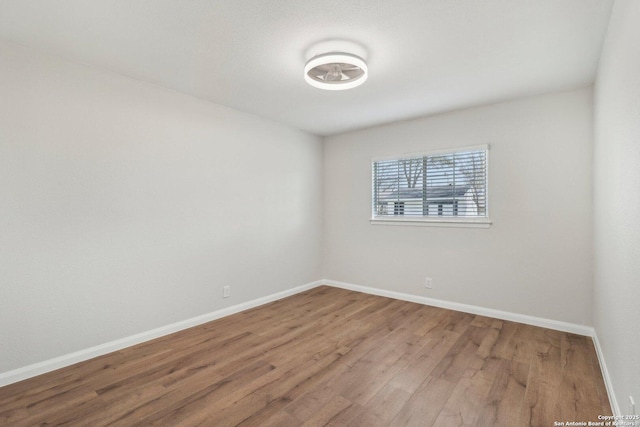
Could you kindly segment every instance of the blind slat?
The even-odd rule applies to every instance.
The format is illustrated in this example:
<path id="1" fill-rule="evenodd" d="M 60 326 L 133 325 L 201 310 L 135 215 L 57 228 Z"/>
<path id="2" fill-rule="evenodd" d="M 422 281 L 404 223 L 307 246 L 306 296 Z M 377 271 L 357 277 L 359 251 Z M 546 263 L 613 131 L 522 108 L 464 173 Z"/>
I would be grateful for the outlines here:
<path id="1" fill-rule="evenodd" d="M 441 216 L 487 217 L 487 149 L 449 153 L 373 161 L 373 216 L 394 216 L 403 215 L 428 217 Z"/>

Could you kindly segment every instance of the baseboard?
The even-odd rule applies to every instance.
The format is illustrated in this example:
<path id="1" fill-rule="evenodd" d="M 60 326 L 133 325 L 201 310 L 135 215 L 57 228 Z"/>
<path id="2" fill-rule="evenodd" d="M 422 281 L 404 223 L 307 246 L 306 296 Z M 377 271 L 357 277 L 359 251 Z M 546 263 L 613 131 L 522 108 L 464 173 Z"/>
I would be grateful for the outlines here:
<path id="1" fill-rule="evenodd" d="M 20 381 L 96 357 L 100 356 L 176 332 L 265 304 L 314 288 L 324 283 L 323 281 L 317 281 L 229 307 L 144 332 L 85 349 L 44 361 L 9 371 L 0 374 L 0 387 Z"/>
<path id="2" fill-rule="evenodd" d="M 621 415 L 620 409 L 614 393 L 611 380 L 604 357 L 595 329 L 591 327 L 515 313 L 414 295 L 331 280 L 320 280 L 243 303 L 127 337 L 51 359 L 6 372 L 0 374 L 0 387 L 20 381 L 116 351 L 179 331 L 278 300 L 322 285 L 326 285 L 354 291 L 464 312 L 558 330 L 592 337 L 614 415 Z"/>
<path id="3" fill-rule="evenodd" d="M 610 404 L 614 415 L 620 417 L 623 415 L 620 409 L 614 390 L 611 378 L 609 374 L 602 349 L 595 328 L 592 337 L 601 370 L 602 375 L 605 383 Z"/>
<path id="4" fill-rule="evenodd" d="M 430 298 L 358 285 L 331 280 L 324 280 L 324 284 L 345 289 L 412 302 L 432 306 L 479 315 L 517 322 L 576 334 L 591 337 L 594 335 L 594 329 L 589 326 L 581 325 L 549 319 L 492 309 L 471 305 Z"/>

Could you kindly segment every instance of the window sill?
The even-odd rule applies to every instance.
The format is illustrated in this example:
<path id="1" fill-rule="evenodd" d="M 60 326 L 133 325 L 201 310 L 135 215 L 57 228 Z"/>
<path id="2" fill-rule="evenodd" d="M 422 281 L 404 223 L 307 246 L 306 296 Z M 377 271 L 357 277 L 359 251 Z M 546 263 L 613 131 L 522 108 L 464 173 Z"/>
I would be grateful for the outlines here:
<path id="1" fill-rule="evenodd" d="M 437 219 L 401 218 L 375 217 L 370 219 L 370 224 L 375 225 L 410 226 L 421 226 L 444 227 L 473 228 L 489 228 L 492 224 L 491 220 L 487 218 L 477 219 L 457 219 L 449 218 Z"/>

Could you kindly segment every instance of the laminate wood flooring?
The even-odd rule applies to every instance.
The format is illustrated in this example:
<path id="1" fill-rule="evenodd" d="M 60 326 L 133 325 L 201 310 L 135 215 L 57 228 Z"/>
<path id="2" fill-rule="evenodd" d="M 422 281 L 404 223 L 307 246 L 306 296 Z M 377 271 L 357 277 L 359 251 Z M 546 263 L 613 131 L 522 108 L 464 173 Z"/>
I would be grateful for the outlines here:
<path id="1" fill-rule="evenodd" d="M 587 337 L 324 286 L 284 299 L 27 380 L 0 388 L 0 425 L 22 426 L 45 425 L 112 426 L 415 426 L 553 426 L 556 421 L 597 421 L 599 415 L 612 415 L 592 340 Z"/>

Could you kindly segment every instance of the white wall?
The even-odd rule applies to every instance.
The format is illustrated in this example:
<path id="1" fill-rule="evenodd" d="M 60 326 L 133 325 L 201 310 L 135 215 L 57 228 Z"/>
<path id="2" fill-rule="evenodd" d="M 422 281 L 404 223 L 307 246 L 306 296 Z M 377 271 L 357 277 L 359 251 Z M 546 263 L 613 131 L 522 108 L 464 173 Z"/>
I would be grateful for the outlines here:
<path id="1" fill-rule="evenodd" d="M 580 324 L 591 324 L 592 264 L 591 168 L 592 158 L 592 90 L 581 90 L 535 97 L 383 126 L 327 138 L 324 147 L 325 203 L 324 278 L 388 290 Z M 490 143 L 490 214 L 494 224 L 488 229 L 449 228 L 371 225 L 371 157 Z M 425 275 L 434 278 L 434 290 L 423 289 Z"/>
<path id="2" fill-rule="evenodd" d="M 252 116 L 114 74 L 44 56 L 18 46 L 1 43 L 0 56 L 0 373 L 213 311 L 320 279 L 321 273 L 322 144 L 319 138 Z M 231 285 L 232 298 L 222 300 L 222 285 Z"/>
<path id="3" fill-rule="evenodd" d="M 604 354 L 621 413 L 630 414 L 628 395 L 634 395 L 637 406 L 636 414 L 640 413 L 640 335 L 637 330 L 640 325 L 640 48 L 640 3 L 636 0 L 616 0 L 600 62 L 595 89 L 594 222 L 595 228 L 594 323 Z"/>

